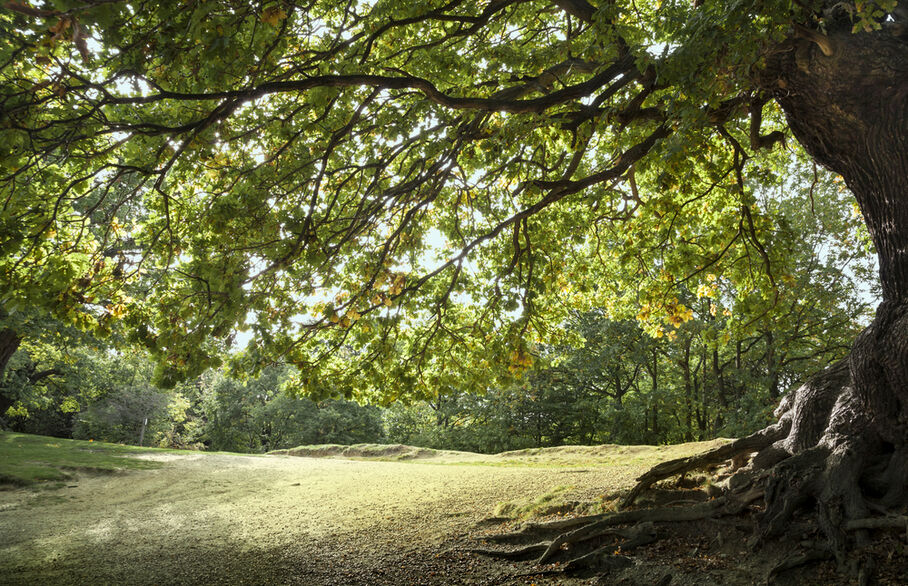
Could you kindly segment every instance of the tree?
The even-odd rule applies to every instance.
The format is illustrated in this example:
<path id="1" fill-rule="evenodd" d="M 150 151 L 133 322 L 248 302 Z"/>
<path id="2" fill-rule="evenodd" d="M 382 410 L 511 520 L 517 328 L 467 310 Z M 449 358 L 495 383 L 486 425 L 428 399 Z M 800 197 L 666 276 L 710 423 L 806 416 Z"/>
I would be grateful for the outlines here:
<path id="1" fill-rule="evenodd" d="M 133 379 L 141 362 L 125 356 L 112 356 L 107 345 L 75 328 L 38 312 L 20 311 L 16 315 L 16 331 L 21 337 L 17 352 L 12 355 L 0 380 L 0 423 L 15 430 L 64 437 L 69 436 L 81 410 L 94 401 L 101 399 L 123 380 Z"/>
<path id="2" fill-rule="evenodd" d="M 149 424 L 153 427 L 167 416 L 166 409 L 170 399 L 168 394 L 155 389 L 146 383 L 117 389 L 102 400 L 92 404 L 81 415 L 81 425 L 76 435 L 92 439 L 96 438 L 123 443 L 144 446 Z"/>
<path id="3" fill-rule="evenodd" d="M 883 302 L 847 357 L 785 397 L 776 424 L 705 459 L 758 451 L 749 472 L 767 482 L 761 536 L 777 536 L 800 504 L 816 501 L 820 524 L 840 560 L 849 542 L 845 528 L 877 509 L 902 504 L 908 475 L 908 369 L 908 229 L 905 11 L 892 0 L 865 2 L 617 2 L 492 0 L 488 2 L 269 2 L 258 4 L 200 0 L 191 4 L 59 1 L 38 6 L 9 1 L 2 16 L 5 40 L 0 57 L 3 155 L 3 280 L 14 303 L 31 303 L 45 288 L 61 298 L 54 311 L 91 329 L 120 317 L 168 369 L 160 378 L 175 381 L 211 364 L 234 328 L 250 327 L 256 335 L 244 357 L 253 365 L 281 356 L 300 369 L 299 386 L 315 396 L 334 390 L 387 400 L 499 383 L 530 366 L 534 342 L 558 339 L 567 310 L 599 306 L 618 316 L 631 305 L 645 308 L 649 331 L 678 327 L 691 315 L 676 288 L 707 286 L 710 272 L 724 274 L 762 303 L 773 304 L 783 250 L 772 242 L 771 211 L 754 194 L 804 167 L 804 156 L 780 149 L 790 132 L 812 159 L 841 176 L 854 194 L 878 255 Z M 140 201 L 143 219 L 127 229 L 140 254 L 125 259 L 128 272 L 148 277 L 141 294 L 125 300 L 111 263 L 102 263 L 106 241 L 84 234 L 89 201 Z M 94 308 L 79 289 L 103 284 L 108 305 Z M 100 233 L 114 235 L 121 223 L 113 212 Z M 619 233 L 621 248 L 603 246 L 603 236 Z"/>
<path id="4" fill-rule="evenodd" d="M 379 442 L 384 438 L 379 410 L 373 406 L 362 406 L 350 401 L 328 399 L 317 403 L 307 398 L 287 395 L 283 390 L 292 369 L 285 366 L 273 366 L 264 369 L 258 377 L 241 380 L 229 377 L 223 371 L 209 371 L 194 381 L 184 384 L 183 390 L 196 417 L 193 433 L 187 434 L 192 441 L 202 443 L 211 449 L 241 452 L 262 452 L 305 445 L 328 443 L 356 443 Z"/>

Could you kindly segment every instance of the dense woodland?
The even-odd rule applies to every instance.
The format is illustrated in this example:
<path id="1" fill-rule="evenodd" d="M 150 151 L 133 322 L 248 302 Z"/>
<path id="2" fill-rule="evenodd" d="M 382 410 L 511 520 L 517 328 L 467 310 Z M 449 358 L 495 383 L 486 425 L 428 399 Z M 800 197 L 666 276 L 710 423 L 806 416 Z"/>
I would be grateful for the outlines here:
<path id="1" fill-rule="evenodd" d="M 140 351 L 117 351 L 65 329 L 48 344 L 19 349 L 2 388 L 5 405 L 4 423 L 12 430 L 77 438 L 170 447 L 255 452 L 319 443 L 393 442 L 438 448 L 488 452 L 568 444 L 629 443 L 667 443 L 744 435 L 765 425 L 786 388 L 803 380 L 816 366 L 842 355 L 866 311 L 858 299 L 848 299 L 855 311 L 850 321 L 833 319 L 817 308 L 793 307 L 789 330 L 770 322 L 752 335 L 735 338 L 712 314 L 710 298 L 702 299 L 699 312 L 669 337 L 651 337 L 632 320 L 613 322 L 596 312 L 575 315 L 570 327 L 578 336 L 578 346 L 539 347 L 535 365 L 510 386 L 491 388 L 481 395 L 454 388 L 444 389 L 434 400 L 382 407 L 358 404 L 340 397 L 314 401 L 286 389 L 294 367 L 272 366 L 256 377 L 237 378 L 226 370 L 213 370 L 168 390 L 154 386 L 152 364 Z"/>

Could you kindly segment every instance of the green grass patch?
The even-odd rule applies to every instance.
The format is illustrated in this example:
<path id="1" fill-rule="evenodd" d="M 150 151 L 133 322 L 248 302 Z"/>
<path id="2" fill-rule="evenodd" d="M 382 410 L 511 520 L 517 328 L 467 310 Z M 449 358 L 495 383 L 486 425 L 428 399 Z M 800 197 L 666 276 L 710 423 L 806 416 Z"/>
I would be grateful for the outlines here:
<path id="1" fill-rule="evenodd" d="M 562 485 L 554 488 L 548 492 L 533 499 L 513 502 L 504 502 L 498 503 L 493 511 L 495 517 L 506 517 L 520 520 L 557 514 L 563 514 L 574 510 L 580 504 L 566 499 L 567 494 L 573 487 Z"/>
<path id="2" fill-rule="evenodd" d="M 513 501 L 499 502 L 494 508 L 492 512 L 493 517 L 502 517 L 520 521 L 524 521 L 553 516 L 572 515 L 595 515 L 616 510 L 618 499 L 613 496 L 602 495 L 594 500 L 578 500 L 573 496 L 574 486 L 560 485 L 544 494 L 532 498 Z"/>
<path id="3" fill-rule="evenodd" d="M 663 461 L 695 454 L 731 441 L 726 439 L 717 439 L 712 441 L 660 446 L 638 445 L 627 446 L 610 444 L 594 446 L 567 446 L 519 450 L 490 455 L 459 451 L 433 449 L 396 444 L 366 444 L 344 445 L 331 444 L 309 445 L 272 451 L 268 455 L 284 455 L 323 458 L 339 458 L 359 460 L 390 461 L 411 461 L 423 464 L 533 468 L 549 469 L 558 468 L 587 468 L 619 466 L 623 467 L 648 468 Z"/>
<path id="4" fill-rule="evenodd" d="M 328 444 L 298 446 L 294 448 L 271 451 L 269 455 L 284 455 L 312 457 L 358 459 L 384 461 L 403 461 L 448 458 L 462 458 L 473 459 L 481 457 L 477 454 L 444 450 L 440 450 L 396 444 L 356 444 L 350 445 Z"/>
<path id="5" fill-rule="evenodd" d="M 169 451 L 151 448 L 143 448 L 98 442 L 64 439 L 0 431 L 0 486 L 9 487 L 40 485 L 50 487 L 58 486 L 71 478 L 74 472 L 111 473 L 123 470 L 160 468 L 161 463 L 132 457 L 143 453 Z"/>

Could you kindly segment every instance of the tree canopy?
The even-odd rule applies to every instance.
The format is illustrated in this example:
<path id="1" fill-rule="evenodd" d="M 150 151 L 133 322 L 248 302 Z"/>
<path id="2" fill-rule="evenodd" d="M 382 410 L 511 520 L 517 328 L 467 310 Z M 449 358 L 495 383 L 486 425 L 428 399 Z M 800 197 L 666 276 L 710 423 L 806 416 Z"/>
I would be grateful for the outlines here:
<path id="1" fill-rule="evenodd" d="M 819 3 L 682 1 L 590 4 L 584 0 L 460 2 L 242 2 L 199 0 L 186 3 L 61 1 L 48 3 L 7 2 L 1 14 L 0 101 L 2 236 L 3 315 L 36 305 L 74 325 L 102 334 L 120 322 L 163 363 L 160 379 L 174 381 L 217 363 L 238 329 L 253 330 L 243 366 L 281 359 L 300 368 L 299 387 L 316 396 L 337 388 L 382 400 L 431 394 L 445 385 L 473 386 L 529 367 L 535 342 L 560 340 L 569 310 L 601 308 L 614 318 L 637 317 L 652 336 L 669 335 L 692 315 L 691 301 L 678 296 L 681 287 L 749 316 L 785 310 L 779 293 L 799 275 L 788 261 L 798 233 L 779 225 L 779 209 L 798 176 L 818 185 L 830 182 L 787 137 L 783 117 L 766 86 L 767 62 L 792 38 L 802 54 L 824 50 L 818 32 L 830 18 Z M 854 249 L 862 238 L 860 216 L 837 217 L 830 240 Z M 855 30 L 874 29 L 895 4 L 882 2 L 851 11 Z"/>

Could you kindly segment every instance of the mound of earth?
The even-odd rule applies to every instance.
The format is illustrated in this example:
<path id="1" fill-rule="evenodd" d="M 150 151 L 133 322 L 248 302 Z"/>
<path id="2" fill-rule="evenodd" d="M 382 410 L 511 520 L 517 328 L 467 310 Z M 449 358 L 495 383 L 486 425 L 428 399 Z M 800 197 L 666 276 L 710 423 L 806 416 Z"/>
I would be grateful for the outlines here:
<path id="1" fill-rule="evenodd" d="M 507 464 L 531 463 L 537 461 L 562 464 L 569 461 L 579 464 L 600 464 L 635 456 L 664 459 L 693 450 L 717 447 L 732 441 L 720 438 L 706 442 L 658 446 L 637 445 L 633 446 L 610 444 L 587 446 L 574 445 L 513 450 L 491 455 L 464 451 L 442 450 L 399 444 L 357 444 L 351 445 L 329 444 L 307 445 L 272 451 L 268 455 L 296 456 L 315 458 L 344 458 L 388 460 L 439 459 Z"/>
<path id="2" fill-rule="evenodd" d="M 288 449 L 268 452 L 272 455 L 283 455 L 320 458 L 321 457 L 373 459 L 384 460 L 403 460 L 437 458 L 445 456 L 452 456 L 479 457 L 478 454 L 426 448 L 397 444 L 357 444 L 351 445 L 324 444 L 320 445 L 301 446 Z"/>
<path id="3" fill-rule="evenodd" d="M 676 452 L 683 453 L 687 451 L 715 447 L 734 441 L 723 437 L 704 442 L 692 442 L 683 444 L 665 445 L 656 446 L 652 445 L 630 445 L 610 444 L 588 445 L 569 445 L 549 447 L 531 448 L 507 451 L 495 455 L 500 458 L 518 458 L 540 456 L 548 458 L 560 456 L 585 457 L 595 458 L 600 457 L 629 456 L 667 452 L 672 453 Z"/>

